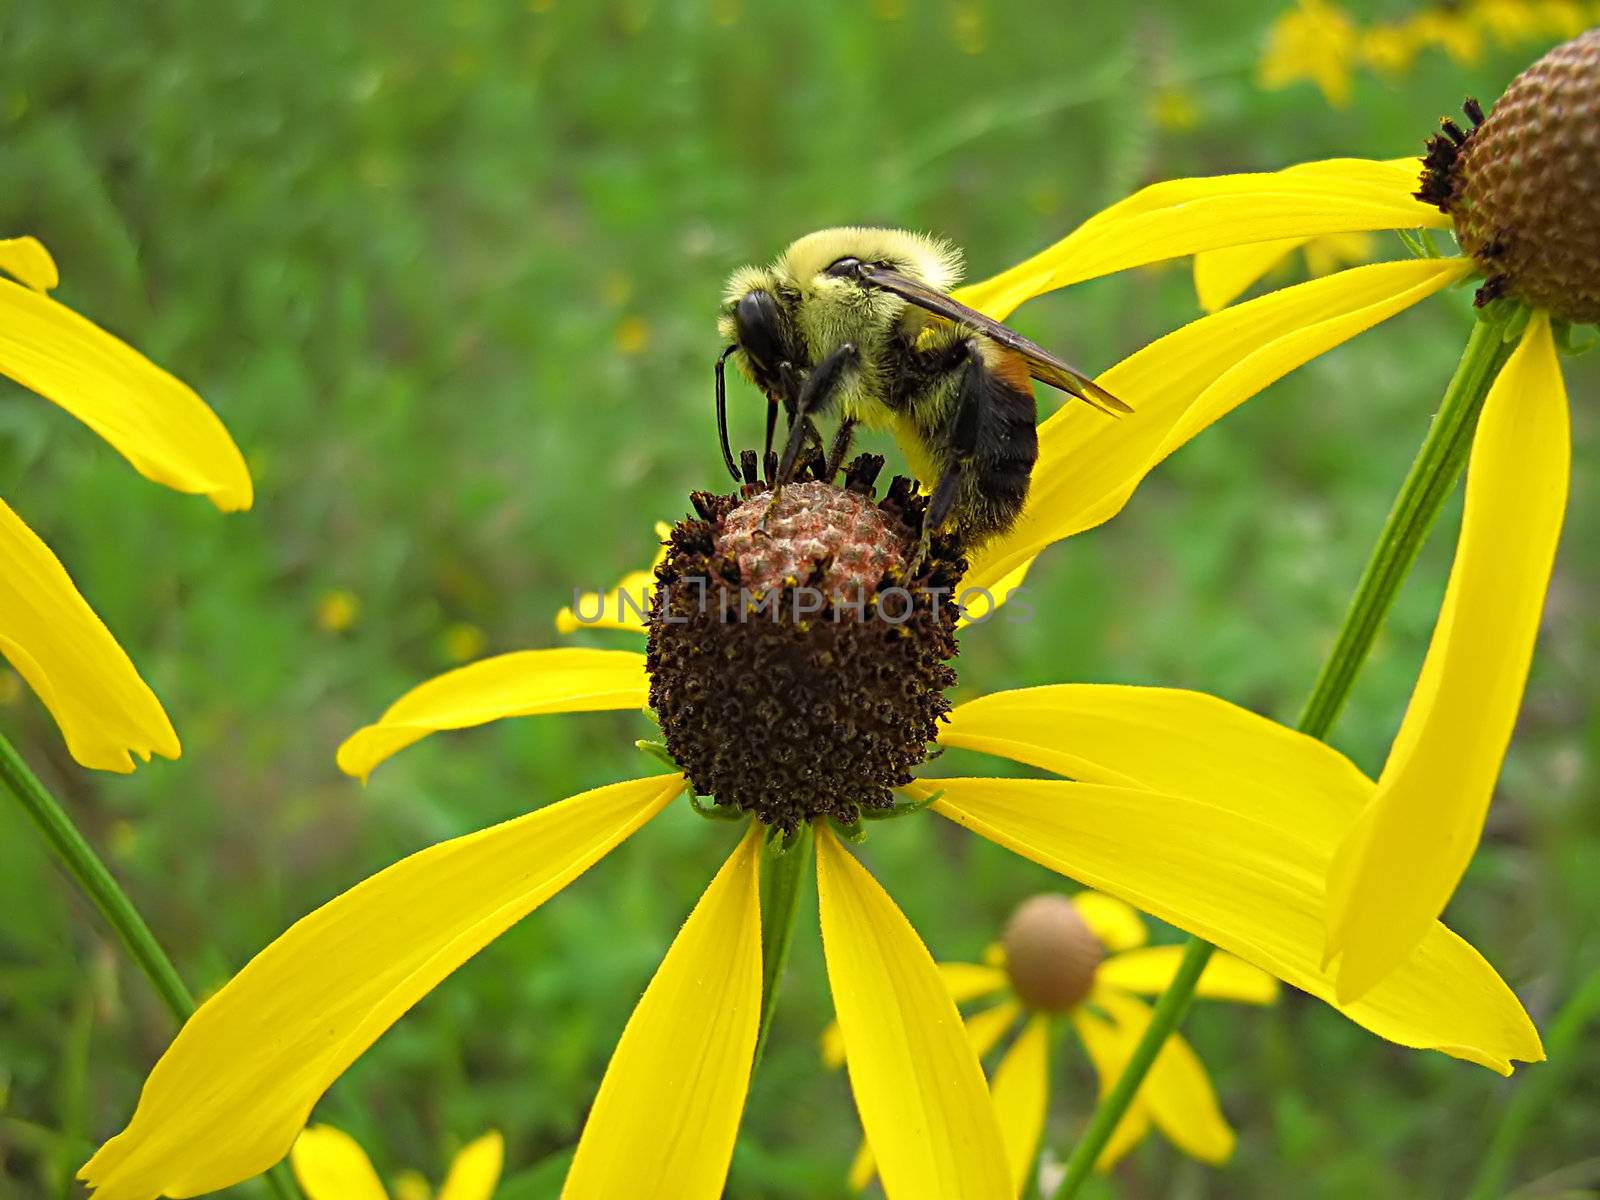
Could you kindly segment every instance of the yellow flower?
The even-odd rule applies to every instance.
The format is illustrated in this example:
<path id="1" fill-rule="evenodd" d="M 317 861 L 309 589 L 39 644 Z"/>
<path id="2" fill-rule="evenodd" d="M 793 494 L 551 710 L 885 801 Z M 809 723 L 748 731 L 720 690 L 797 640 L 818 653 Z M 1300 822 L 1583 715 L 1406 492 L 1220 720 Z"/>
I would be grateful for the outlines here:
<path id="1" fill-rule="evenodd" d="M 243 459 L 218 418 L 192 390 L 126 345 L 48 295 L 59 281 L 56 265 L 40 242 L 26 237 L 0 240 L 0 372 L 57 404 L 101 436 L 145 477 L 180 491 L 205 495 L 224 512 L 250 507 L 253 488 Z M 74 759 L 86 767 L 122 772 L 133 770 L 133 755 L 147 761 L 153 753 L 176 758 L 181 748 L 168 717 L 123 650 L 74 585 L 60 561 L 5 502 L 0 499 L 0 651 L 51 712 Z"/>
<path id="2" fill-rule="evenodd" d="M 351 630 L 359 618 L 361 607 L 359 598 L 348 589 L 333 589 L 324 594 L 318 604 L 316 612 L 316 622 L 319 629 L 329 634 L 341 634 Z"/>
<path id="3" fill-rule="evenodd" d="M 1258 79 L 1263 87 L 1276 90 L 1305 78 L 1317 84 L 1329 103 L 1342 107 L 1349 102 L 1352 76 L 1358 49 L 1358 36 L 1356 23 L 1343 8 L 1320 0 L 1298 0 L 1295 7 L 1282 13 L 1269 30 L 1267 45 L 1258 64 Z"/>
<path id="4" fill-rule="evenodd" d="M 982 1001 L 981 1009 L 962 1018 L 975 1055 L 983 1059 L 1020 1025 L 1020 1032 L 997 1064 L 990 1086 L 1016 1187 L 1023 1193 L 1037 1155 L 1049 1103 L 1049 1050 L 1055 1025 L 1065 1022 L 1076 1031 L 1096 1071 L 1103 1096 L 1115 1085 L 1152 1016 L 1140 995 L 1160 995 L 1171 983 L 1182 955 L 1181 946 L 1147 947 L 1147 928 L 1134 909 L 1111 896 L 1085 890 L 1071 897 L 1044 894 L 1027 901 L 1010 921 L 1004 943 L 991 948 L 983 963 L 941 963 L 940 973 L 955 1003 Z M 1202 1063 L 1182 1035 L 1172 1035 L 1095 1165 L 1107 1172 L 1155 1126 L 1186 1154 L 1217 1164 L 1230 1157 L 1236 1137 L 1222 1114 Z M 1271 1003 L 1280 991 L 1276 978 L 1227 954 L 1214 954 L 1199 979 L 1196 996 L 1255 1004 Z M 864 1145 L 849 1169 L 851 1186 L 863 1190 L 875 1172 L 870 1150 Z M 844 1044 L 835 1024 L 822 1037 L 823 1058 L 832 1068 L 844 1064 Z"/>
<path id="5" fill-rule="evenodd" d="M 389 1195 L 364 1151 L 349 1135 L 329 1125 L 317 1125 L 306 1128 L 294 1142 L 290 1161 L 296 1178 L 309 1200 L 389 1200 Z M 435 1194 L 437 1200 L 490 1200 L 501 1175 L 504 1142 L 498 1132 L 490 1132 L 463 1147 L 454 1158 L 445 1181 Z M 430 1193 L 425 1183 L 404 1188 L 405 1200 L 428 1200 Z"/>
<path id="6" fill-rule="evenodd" d="M 1334 749 L 1221 700 L 1180 690 L 1067 684 L 986 695 L 926 725 L 941 747 L 995 755 L 1057 775 L 1057 779 L 939 778 L 901 788 L 910 809 L 921 806 L 1025 857 L 1186 930 L 1328 1003 L 1380 1037 L 1479 1063 L 1500 1072 L 1544 1056 L 1537 1033 L 1511 990 L 1472 947 L 1435 921 L 1418 952 L 1360 1000 L 1340 1005 L 1323 961 L 1323 883 L 1337 848 L 1373 795 L 1375 785 Z M 222 1188 L 265 1169 L 287 1152 L 321 1094 L 402 1014 L 481 948 L 573 881 L 686 790 L 678 770 L 596 788 L 408 856 L 300 920 L 203 1005 L 152 1070 L 132 1119 L 80 1172 L 102 1200 L 143 1200 Z M 777 843 L 752 819 L 673 942 L 620 1038 L 583 1131 L 564 1193 L 571 1200 L 660 1192 L 709 1200 L 722 1194 L 752 1070 L 762 998 L 761 863 Z M 933 958 L 885 891 L 809 805 L 815 794 L 776 775 L 753 783 L 814 828 L 822 945 L 856 1105 L 887 1193 L 898 1200 L 1006 1196 L 1013 1188 L 1007 1151 L 981 1070 Z M 1016 528 L 979 555 L 962 582 L 1003 601 L 1044 547 L 1114 516 L 1154 465 L 1241 401 L 1307 359 L 1461 274 L 1436 263 L 1372 267 L 1356 289 L 1335 276 L 1212 315 L 1137 352 L 1099 380 L 1137 410 L 1118 422 L 1078 404 L 1045 420 L 1030 499 Z M 646 656 L 635 651 L 564 648 L 505 653 L 449 672 L 414 689 L 339 747 L 339 767 L 357 778 L 427 735 L 517 716 L 643 708 L 652 696 Z M 962 291 L 961 298 L 1001 320 L 1032 295 L 1098 275 L 1238 241 L 1229 188 L 1198 181 L 1145 190 L 1018 267 Z M 1425 223 L 1428 209 L 1393 189 L 1381 163 L 1253 178 L 1271 213 L 1251 223 L 1258 236 L 1286 237 Z M 782 691 L 720 710 L 747 723 L 737 736 L 714 722 L 695 724 L 695 647 L 679 645 L 675 729 L 698 736 L 697 750 L 737 768 L 775 743 L 801 754 L 850 753 L 857 741 L 824 704 L 786 716 L 814 724 L 764 737 L 785 716 Z M 697 549 L 711 525 L 691 519 L 672 531 L 680 559 Z M 832 670 L 805 681 L 833 692 L 840 676 Z"/>
<path id="7" fill-rule="evenodd" d="M 1330 103 L 1342 107 L 1348 103 L 1353 75 L 1364 67 L 1392 76 L 1403 75 L 1423 50 L 1440 49 L 1456 64 L 1471 66 L 1480 60 L 1486 38 L 1507 46 L 1552 37 L 1572 38 L 1600 17 L 1600 4 L 1578 0 L 1481 0 L 1424 8 L 1402 19 L 1360 26 L 1345 10 L 1318 0 L 1303 0 L 1280 15 L 1269 30 L 1268 43 L 1257 66 L 1260 85 L 1273 90 L 1305 79 L 1316 83 Z"/>
<path id="8" fill-rule="evenodd" d="M 1520 149 L 1522 171 L 1540 171 L 1537 208 L 1521 218 L 1509 188 L 1493 192 L 1498 174 L 1466 170 L 1473 143 L 1496 156 L 1519 137 L 1552 138 L 1558 146 L 1588 144 L 1594 114 L 1582 105 L 1536 102 L 1548 78 L 1594 89 L 1600 30 L 1552 52 L 1511 86 L 1523 99 L 1496 107 L 1511 122 L 1528 113 L 1538 133 L 1494 128 L 1493 116 L 1468 138 L 1458 130 L 1432 141 L 1421 191 L 1444 208 L 1417 201 L 1417 165 L 1349 159 L 1303 164 L 1277 173 L 1180 180 L 1154 185 L 1090 220 L 1078 232 L 1007 274 L 1019 294 L 1073 279 L 1080 263 L 1162 257 L 1182 244 L 1206 252 L 1232 252 L 1249 265 L 1217 290 L 1236 295 L 1290 243 L 1336 232 L 1453 228 L 1474 254 L 1371 264 L 1280 290 L 1204 319 L 1162 340 L 1172 342 L 1233 312 L 1237 364 L 1210 387 L 1235 405 L 1295 366 L 1476 272 L 1487 277 L 1480 300 L 1505 292 L 1526 298 L 1534 311 L 1524 325 L 1507 327 L 1517 342 L 1486 398 L 1470 458 L 1463 524 L 1446 597 L 1419 681 L 1371 802 L 1342 841 L 1328 885 L 1328 957 L 1339 959 L 1339 996 L 1354 999 L 1418 951 L 1419 937 L 1441 913 L 1472 856 L 1520 703 L 1564 513 L 1570 462 L 1568 412 L 1551 317 L 1593 322 L 1600 300 L 1592 248 L 1600 243 L 1600 219 L 1584 195 L 1594 176 L 1578 154 Z M 1116 392 L 1115 368 L 1101 380 Z M 1140 397 L 1142 388 L 1123 386 L 1121 394 Z M 1544 61 L 1567 63 L 1544 72 Z"/>
<path id="9" fill-rule="evenodd" d="M 1419 954 L 1357 1003 L 1336 1005 L 1332 976 L 1321 968 L 1322 882 L 1339 841 L 1371 796 L 1373 784 L 1334 750 L 1210 696 L 1153 688 L 1065 685 L 993 694 L 954 709 L 939 743 L 999 755 L 1078 780 L 936 779 L 906 793 L 980 835 L 1201 936 L 1333 1005 L 1373 1032 L 1404 1045 L 1435 1048 L 1503 1072 L 1543 1056 L 1538 1036 L 1512 992 L 1470 946 L 1436 922 Z M 463 962 L 659 814 L 686 786 L 675 772 L 602 787 L 414 854 L 348 891 L 290 928 L 199 1010 L 153 1070 L 128 1129 L 106 1144 L 82 1172 L 102 1200 L 137 1200 L 215 1190 L 265 1169 L 288 1149 L 320 1094 L 394 1021 Z M 685 923 L 623 1033 L 581 1137 L 566 1196 L 639 1195 L 660 1179 L 680 1180 L 679 1196 L 720 1196 L 749 1081 L 761 993 L 759 865 L 765 836 L 753 822 Z M 891 1197 L 996 1196 L 1012 1188 L 1003 1137 L 987 1103 L 981 1073 L 933 961 L 897 907 L 824 822 L 815 832 L 823 946 L 859 1112 Z M 624 651 L 566 649 L 518 652 L 461 668 L 416 689 L 341 747 L 340 765 L 355 775 L 429 733 L 518 715 L 643 707 L 649 690 L 643 655 Z M 925 1120 L 907 1124 L 903 1107 L 915 1096 Z M 663 1109 L 661 1079 L 684 1081 Z"/>

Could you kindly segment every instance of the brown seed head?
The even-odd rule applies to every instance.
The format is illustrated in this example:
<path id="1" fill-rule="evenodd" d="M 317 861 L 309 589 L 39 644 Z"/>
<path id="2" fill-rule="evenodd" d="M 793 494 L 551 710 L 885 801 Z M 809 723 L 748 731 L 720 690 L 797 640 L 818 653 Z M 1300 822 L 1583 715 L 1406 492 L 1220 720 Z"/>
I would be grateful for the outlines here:
<path id="1" fill-rule="evenodd" d="M 1597 27 L 1552 50 L 1514 79 L 1483 122 L 1461 141 L 1441 196 L 1430 196 L 1454 218 L 1457 237 L 1464 251 L 1475 259 L 1486 278 L 1479 303 L 1504 294 L 1576 323 L 1600 322 L 1600 31 Z"/>
<path id="2" fill-rule="evenodd" d="M 1097 968 L 1104 957 L 1104 949 L 1070 898 L 1059 894 L 1042 894 L 1025 901 L 1013 914 L 1002 937 L 1007 970 L 1018 998 L 1030 1008 L 1050 1012 L 1067 1011 L 1082 1002 L 1091 993 Z"/>
<path id="3" fill-rule="evenodd" d="M 788 484 L 775 504 L 763 485 L 747 485 L 739 495 L 692 497 L 698 515 L 676 525 L 657 576 L 647 656 L 652 699 L 668 748 L 700 794 L 786 830 L 820 815 L 853 822 L 862 810 L 889 807 L 893 788 L 909 783 L 950 705 L 944 694 L 956 679 L 948 663 L 956 654 L 954 589 L 966 565 L 943 538 L 935 537 L 927 561 L 909 575 L 924 504 L 906 479 L 896 479 L 881 502 L 874 501 L 870 482 L 882 460 L 864 456 L 851 466 L 845 489 L 813 478 Z"/>

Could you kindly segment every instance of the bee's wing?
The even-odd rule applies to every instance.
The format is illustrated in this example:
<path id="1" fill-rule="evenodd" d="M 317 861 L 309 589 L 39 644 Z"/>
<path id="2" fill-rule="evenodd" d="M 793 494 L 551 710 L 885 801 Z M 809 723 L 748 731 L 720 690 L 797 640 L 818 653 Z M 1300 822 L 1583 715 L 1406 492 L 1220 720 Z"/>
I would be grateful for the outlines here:
<path id="1" fill-rule="evenodd" d="M 946 294 L 891 270 L 868 266 L 861 275 L 865 282 L 893 293 L 931 313 L 974 330 L 1024 358 L 1034 379 L 1082 399 L 1110 413 L 1129 413 L 1131 408 L 1085 375 L 1041 347 L 1002 324 L 955 300 Z"/>

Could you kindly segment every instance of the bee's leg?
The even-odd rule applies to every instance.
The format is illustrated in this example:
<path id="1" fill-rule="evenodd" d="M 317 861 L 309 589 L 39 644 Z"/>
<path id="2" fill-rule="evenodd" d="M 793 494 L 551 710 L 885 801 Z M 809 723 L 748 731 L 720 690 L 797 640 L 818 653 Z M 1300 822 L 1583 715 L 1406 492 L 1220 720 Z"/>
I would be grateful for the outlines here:
<path id="1" fill-rule="evenodd" d="M 976 453 L 985 400 L 984 394 L 985 376 L 980 359 L 969 350 L 968 360 L 964 368 L 949 433 L 950 456 L 931 494 L 924 516 L 918 547 L 918 557 L 912 569 L 918 570 L 927 557 L 932 533 L 942 528 L 951 515 Z"/>
<path id="2" fill-rule="evenodd" d="M 925 511 L 918 543 L 917 554 L 911 568 L 913 576 L 928 558 L 932 533 L 942 527 L 949 516 L 962 486 L 965 470 L 960 461 L 952 462 L 941 476 L 932 493 Z"/>
<path id="3" fill-rule="evenodd" d="M 855 419 L 850 417 L 843 417 L 840 422 L 825 464 L 825 481 L 831 483 L 837 475 L 850 448 L 853 438 Z"/>
<path id="4" fill-rule="evenodd" d="M 808 432 L 820 442 L 812 417 L 824 410 L 833 398 L 847 368 L 856 358 L 856 346 L 846 342 L 818 364 L 805 380 L 797 399 L 795 417 L 791 424 L 774 487 L 775 495 L 790 478 L 799 455 L 807 439 Z"/>
<path id="5" fill-rule="evenodd" d="M 765 435 L 761 460 L 764 465 L 773 457 L 773 446 L 779 410 L 779 401 L 775 398 L 769 397 L 766 419 Z"/>

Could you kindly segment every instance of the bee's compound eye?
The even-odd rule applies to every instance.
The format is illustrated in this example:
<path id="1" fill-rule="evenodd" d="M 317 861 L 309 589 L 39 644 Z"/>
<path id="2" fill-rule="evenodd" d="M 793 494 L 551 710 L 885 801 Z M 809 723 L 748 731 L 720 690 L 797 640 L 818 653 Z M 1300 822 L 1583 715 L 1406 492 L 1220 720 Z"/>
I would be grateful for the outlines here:
<path id="1" fill-rule="evenodd" d="M 852 256 L 846 256 L 835 261 L 826 268 L 824 273 L 830 276 L 839 277 L 854 277 L 859 275 L 864 265 L 860 259 Z"/>

